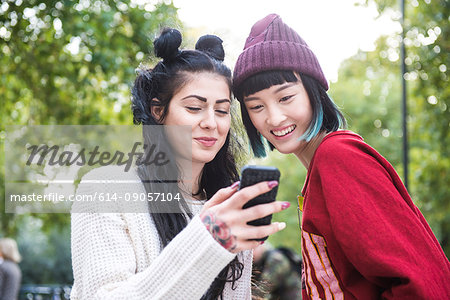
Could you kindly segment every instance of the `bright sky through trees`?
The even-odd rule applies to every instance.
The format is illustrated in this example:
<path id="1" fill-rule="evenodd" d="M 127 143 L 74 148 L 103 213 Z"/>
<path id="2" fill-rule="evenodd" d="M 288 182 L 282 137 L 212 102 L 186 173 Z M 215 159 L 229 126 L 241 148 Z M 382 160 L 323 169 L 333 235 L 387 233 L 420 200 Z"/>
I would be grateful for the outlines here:
<path id="1" fill-rule="evenodd" d="M 400 25 L 392 21 L 386 16 L 377 18 L 378 14 L 375 6 L 355 6 L 356 0 L 316 0 L 312 1 L 300 0 L 264 0 L 254 1 L 232 0 L 225 1 L 207 0 L 174 0 L 175 6 L 179 8 L 178 13 L 181 20 L 186 26 L 196 28 L 198 34 L 214 33 L 220 35 L 223 39 L 227 57 L 226 62 L 232 67 L 243 46 L 252 25 L 258 20 L 270 13 L 278 13 L 286 23 L 298 32 L 306 41 L 316 54 L 328 79 L 333 81 L 337 80 L 337 71 L 341 61 L 355 54 L 358 49 L 367 50 L 373 50 L 375 40 L 381 35 L 400 31 Z"/>

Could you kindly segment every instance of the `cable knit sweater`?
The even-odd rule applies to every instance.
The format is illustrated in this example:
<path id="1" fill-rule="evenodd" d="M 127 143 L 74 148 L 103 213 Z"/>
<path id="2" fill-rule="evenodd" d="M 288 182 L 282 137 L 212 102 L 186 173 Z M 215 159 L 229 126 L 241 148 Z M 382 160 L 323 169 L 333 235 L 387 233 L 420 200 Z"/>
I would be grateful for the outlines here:
<path id="1" fill-rule="evenodd" d="M 72 209 L 72 234 L 71 239 L 74 282 L 70 299 L 200 299 L 218 274 L 235 256 L 214 240 L 201 221 L 198 215 L 203 205 L 198 201 L 188 201 L 194 216 L 188 225 L 161 251 L 161 245 L 156 228 L 149 213 L 143 213 L 144 207 L 134 207 L 140 212 L 92 213 L 92 203 L 74 202 Z M 145 194 L 145 189 L 136 172 L 123 172 L 123 169 L 115 166 L 97 168 L 84 176 L 77 190 L 77 194 L 116 193 L 120 196 L 129 191 Z M 226 283 L 223 294 L 224 299 L 251 299 L 250 282 L 252 263 L 252 251 L 245 251 L 238 254 L 238 260 L 244 264 L 243 274 L 232 289 L 231 283 Z M 143 206 L 147 202 L 128 202 L 120 201 L 111 205 Z M 127 188 L 116 183 L 127 181 Z"/>

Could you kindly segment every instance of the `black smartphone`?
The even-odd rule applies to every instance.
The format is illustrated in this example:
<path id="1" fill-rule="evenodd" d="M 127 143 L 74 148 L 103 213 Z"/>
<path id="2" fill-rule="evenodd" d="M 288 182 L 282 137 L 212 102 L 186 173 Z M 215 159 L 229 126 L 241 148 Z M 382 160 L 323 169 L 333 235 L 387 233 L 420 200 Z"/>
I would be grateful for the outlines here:
<path id="1" fill-rule="evenodd" d="M 256 184 L 263 181 L 279 181 L 280 177 L 280 171 L 275 167 L 267 166 L 263 166 L 247 165 L 242 168 L 241 173 L 241 178 L 240 185 L 239 189 Z M 278 188 L 278 185 L 270 191 L 266 193 L 260 195 L 252 199 L 245 204 L 242 208 L 248 208 L 260 204 L 273 202 L 276 200 L 276 196 Z M 268 216 L 248 222 L 249 225 L 258 226 L 266 225 L 270 224 L 272 219 L 272 215 L 268 215 Z M 258 240 L 264 240 L 268 238 L 266 237 Z"/>

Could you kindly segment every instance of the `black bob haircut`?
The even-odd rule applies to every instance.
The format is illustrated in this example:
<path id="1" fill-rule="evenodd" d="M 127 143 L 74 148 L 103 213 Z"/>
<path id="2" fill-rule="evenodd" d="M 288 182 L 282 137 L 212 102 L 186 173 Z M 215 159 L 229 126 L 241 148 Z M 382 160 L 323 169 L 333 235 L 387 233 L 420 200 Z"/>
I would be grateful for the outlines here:
<path id="1" fill-rule="evenodd" d="M 253 152 L 256 157 L 266 157 L 265 142 L 269 145 L 271 151 L 275 147 L 263 137 L 255 128 L 250 119 L 248 112 L 244 103 L 244 98 L 255 93 L 268 88 L 274 85 L 278 85 L 290 82 L 295 82 L 299 81 L 298 74 L 303 85 L 308 95 L 313 113 L 312 120 L 308 128 L 301 138 L 305 140 L 309 141 L 321 131 L 330 132 L 336 131 L 340 128 L 346 128 L 346 121 L 343 115 L 322 86 L 314 78 L 304 74 L 289 70 L 271 70 L 258 73 L 248 78 L 239 85 L 233 87 L 233 93 L 240 103 L 242 118 Z"/>

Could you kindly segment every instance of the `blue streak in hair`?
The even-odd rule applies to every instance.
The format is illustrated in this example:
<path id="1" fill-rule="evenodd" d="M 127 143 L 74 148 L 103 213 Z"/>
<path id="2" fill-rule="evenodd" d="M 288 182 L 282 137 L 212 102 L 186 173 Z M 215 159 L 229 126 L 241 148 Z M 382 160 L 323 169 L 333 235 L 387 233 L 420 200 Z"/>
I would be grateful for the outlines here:
<path id="1" fill-rule="evenodd" d="M 308 142 L 318 134 L 322 126 L 323 120 L 323 111 L 321 106 L 319 106 L 320 110 L 318 111 L 318 115 L 314 123 L 310 125 L 308 129 L 306 131 L 299 139 L 299 141 L 304 140 L 307 142 Z"/>
<path id="2" fill-rule="evenodd" d="M 259 133 L 258 133 L 261 143 L 256 146 L 254 150 L 253 148 L 254 155 L 258 158 L 262 158 L 266 157 L 267 154 L 266 153 L 265 145 L 263 136 Z"/>

